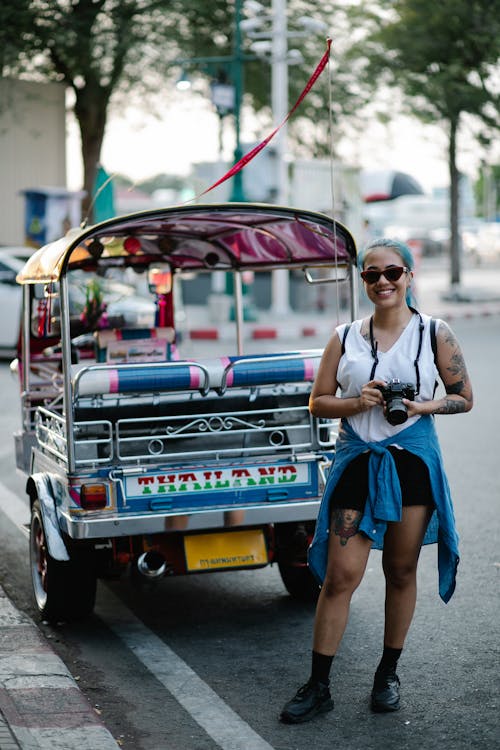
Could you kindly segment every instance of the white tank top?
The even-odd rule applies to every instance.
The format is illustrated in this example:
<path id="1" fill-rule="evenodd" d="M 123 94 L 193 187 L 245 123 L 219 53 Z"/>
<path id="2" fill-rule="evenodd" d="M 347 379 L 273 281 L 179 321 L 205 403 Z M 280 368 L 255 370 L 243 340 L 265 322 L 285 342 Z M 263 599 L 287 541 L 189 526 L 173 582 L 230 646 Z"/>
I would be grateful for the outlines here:
<path id="1" fill-rule="evenodd" d="M 416 386 L 416 371 L 414 363 L 417 355 L 419 343 L 419 316 L 415 313 L 397 340 L 387 352 L 377 352 L 378 362 L 373 378 L 387 383 L 393 379 Z M 356 397 L 360 395 L 362 386 L 369 382 L 374 360 L 372 356 L 370 343 L 363 338 L 360 332 L 362 320 L 357 320 L 352 323 L 345 341 L 345 351 L 339 362 L 337 380 L 340 386 L 342 398 Z M 402 424 L 393 426 L 385 419 L 381 405 L 367 411 L 347 418 L 349 423 L 362 440 L 366 442 L 377 442 L 395 435 L 418 420 L 418 415 L 410 418 Z M 438 373 L 434 359 L 430 338 L 430 316 L 422 314 L 424 326 L 422 346 L 418 363 L 420 375 L 420 391 L 415 400 L 422 401 L 432 400 Z M 341 342 L 344 334 L 345 325 L 339 325 L 336 330 Z M 436 333 L 440 323 L 436 319 Z"/>

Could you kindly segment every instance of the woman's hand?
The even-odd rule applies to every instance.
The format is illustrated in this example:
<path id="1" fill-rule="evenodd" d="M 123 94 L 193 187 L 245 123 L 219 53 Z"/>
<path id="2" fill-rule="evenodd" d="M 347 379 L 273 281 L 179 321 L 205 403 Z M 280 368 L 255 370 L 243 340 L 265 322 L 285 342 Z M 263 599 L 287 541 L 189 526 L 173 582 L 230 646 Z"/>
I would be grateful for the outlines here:
<path id="1" fill-rule="evenodd" d="M 384 406 L 384 399 L 380 387 L 384 387 L 386 385 L 384 381 L 378 380 L 372 380 L 362 386 L 360 395 L 358 399 L 359 405 L 359 413 L 364 412 L 369 410 L 375 406 Z"/>
<path id="2" fill-rule="evenodd" d="M 428 403 L 429 404 L 432 402 L 420 402 L 407 399 L 403 397 L 402 402 L 407 408 L 407 412 L 408 418 L 418 415 L 433 413 L 429 409 Z"/>

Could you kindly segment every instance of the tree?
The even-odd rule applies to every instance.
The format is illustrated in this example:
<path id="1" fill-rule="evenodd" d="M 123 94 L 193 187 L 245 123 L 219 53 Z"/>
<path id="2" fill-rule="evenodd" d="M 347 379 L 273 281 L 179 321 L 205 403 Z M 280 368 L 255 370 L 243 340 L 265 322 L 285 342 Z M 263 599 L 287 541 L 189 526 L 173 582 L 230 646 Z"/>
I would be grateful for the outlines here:
<path id="1" fill-rule="evenodd" d="M 183 58 L 230 57 L 233 53 L 235 3 L 243 0 L 143 0 L 10 0 L 3 0 L 0 10 L 0 74 L 5 75 L 31 75 L 43 80 L 59 80 L 73 92 L 74 110 L 81 134 L 84 181 L 83 187 L 87 195 L 83 210 L 87 215 L 111 104 L 125 97 L 141 100 L 142 106 L 148 106 L 144 98 L 148 90 L 168 89 L 164 83 L 180 70 L 174 61 Z M 245 62 L 245 94 L 257 110 L 269 108 L 270 65 L 255 59 Z M 290 100 L 294 101 L 324 49 L 321 37 L 313 35 L 299 42 L 304 55 L 303 74 L 290 76 Z M 328 84 L 322 79 L 300 113 L 302 123 L 318 121 L 318 111 L 326 113 L 328 105 Z M 317 19 L 333 12 L 334 2 L 324 1 L 288 0 L 291 18 L 316 12 Z M 314 152 L 328 152 L 325 124 L 329 121 L 326 115 L 316 128 Z M 344 99 L 340 88 L 333 100 L 336 120 L 340 118 Z M 251 58 L 250 39 L 245 37 L 243 53 Z M 310 132 L 302 138 L 303 148 L 310 148 Z M 213 76 L 217 72 L 213 67 L 202 71 Z M 297 134 L 302 131 L 298 121 Z"/>
<path id="2" fill-rule="evenodd" d="M 384 86 L 396 87 L 403 93 L 410 112 L 424 122 L 442 123 L 447 129 L 450 185 L 451 277 L 452 288 L 460 284 L 460 247 L 458 223 L 459 189 L 459 175 L 457 167 L 457 148 L 464 116 L 468 113 L 481 123 L 480 141 L 487 144 L 499 123 L 499 99 L 494 87 L 494 73 L 500 54 L 500 17 L 498 0 L 430 0 L 394 0 L 364 15 L 363 22 L 368 25 L 368 31 L 361 44 L 354 46 L 350 53 L 358 64 L 361 58 L 364 62 L 360 75 L 374 90 Z"/>
<path id="3" fill-rule="evenodd" d="M 216 34 L 209 36 L 209 29 L 223 28 L 226 20 L 227 3 L 222 0 L 212 0 L 210 4 L 193 0 L 34 0 L 28 4 L 17 0 L 3 0 L 0 18 L 8 23 L 2 34 L 2 75 L 29 74 L 45 79 L 60 81 L 73 91 L 74 99 L 74 112 L 80 128 L 84 174 L 84 188 L 87 194 L 84 213 L 88 210 L 91 197 L 111 100 L 118 92 L 122 95 L 157 86 L 162 77 L 168 73 L 170 61 L 179 56 L 180 47 L 177 40 L 190 39 L 192 28 L 197 28 L 196 40 L 204 50 L 214 49 Z"/>
<path id="4" fill-rule="evenodd" d="M 7 70 L 16 65 L 23 51 L 25 35 L 30 31 L 31 20 L 30 5 L 30 0 L 18 0 L 18 2 L 2 2 L 0 5 L 0 72 Z"/>

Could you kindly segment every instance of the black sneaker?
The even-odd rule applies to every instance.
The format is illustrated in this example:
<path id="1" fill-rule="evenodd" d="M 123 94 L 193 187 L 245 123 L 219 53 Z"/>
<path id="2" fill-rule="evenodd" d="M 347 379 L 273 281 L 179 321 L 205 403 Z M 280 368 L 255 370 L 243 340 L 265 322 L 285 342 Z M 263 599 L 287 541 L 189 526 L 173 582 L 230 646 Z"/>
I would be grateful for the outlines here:
<path id="1" fill-rule="evenodd" d="M 371 696 L 371 706 L 373 711 L 378 712 L 388 712 L 400 710 L 400 681 L 395 671 L 389 671 L 387 672 L 378 672 L 375 674 L 374 683 Z"/>
<path id="2" fill-rule="evenodd" d="M 328 684 L 326 684 L 310 680 L 299 689 L 293 699 L 286 703 L 280 715 L 280 719 L 283 723 L 292 724 L 306 722 L 313 718 L 318 714 L 328 712 L 334 708 L 334 703 L 330 693 Z"/>

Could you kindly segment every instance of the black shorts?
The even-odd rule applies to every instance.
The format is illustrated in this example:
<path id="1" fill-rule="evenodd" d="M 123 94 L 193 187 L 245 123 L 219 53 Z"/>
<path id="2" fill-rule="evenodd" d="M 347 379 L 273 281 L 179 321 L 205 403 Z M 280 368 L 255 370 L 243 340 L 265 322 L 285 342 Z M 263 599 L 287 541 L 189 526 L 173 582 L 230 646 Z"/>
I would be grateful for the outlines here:
<path id="1" fill-rule="evenodd" d="M 401 487 L 403 507 L 421 505 L 433 507 L 434 503 L 428 469 L 422 459 L 410 452 L 392 446 L 387 447 L 394 459 Z M 330 502 L 330 508 L 354 509 L 363 512 L 368 494 L 368 463 L 370 452 L 365 452 L 358 456 L 349 463 L 340 478 L 333 492 Z"/>

